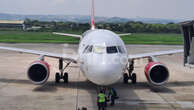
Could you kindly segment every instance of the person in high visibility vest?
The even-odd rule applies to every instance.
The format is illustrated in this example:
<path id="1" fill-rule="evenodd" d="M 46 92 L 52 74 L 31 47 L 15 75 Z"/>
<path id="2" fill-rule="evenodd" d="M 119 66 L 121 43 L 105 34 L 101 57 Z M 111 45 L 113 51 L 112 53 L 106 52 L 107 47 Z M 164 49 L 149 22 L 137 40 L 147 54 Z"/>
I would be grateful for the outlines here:
<path id="1" fill-rule="evenodd" d="M 102 89 L 98 95 L 97 101 L 98 105 L 98 110 L 106 110 L 105 104 L 106 102 L 106 96 L 103 92 Z"/>
<path id="2" fill-rule="evenodd" d="M 111 105 L 112 107 L 115 103 L 115 99 L 117 99 L 118 98 L 116 90 L 114 88 L 110 88 L 108 97 L 109 97 L 110 100 L 111 98 Z"/>

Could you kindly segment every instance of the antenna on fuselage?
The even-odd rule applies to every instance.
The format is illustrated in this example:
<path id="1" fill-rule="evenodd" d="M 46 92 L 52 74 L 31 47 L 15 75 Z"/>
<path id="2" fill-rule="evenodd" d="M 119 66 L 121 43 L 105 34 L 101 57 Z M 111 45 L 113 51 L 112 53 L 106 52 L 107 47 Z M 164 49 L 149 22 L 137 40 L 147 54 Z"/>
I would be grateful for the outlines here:
<path id="1" fill-rule="evenodd" d="M 92 5 L 91 9 L 92 7 L 91 12 L 91 29 L 94 30 L 95 28 L 95 24 L 94 11 L 94 0 L 91 0 L 91 5 Z"/>

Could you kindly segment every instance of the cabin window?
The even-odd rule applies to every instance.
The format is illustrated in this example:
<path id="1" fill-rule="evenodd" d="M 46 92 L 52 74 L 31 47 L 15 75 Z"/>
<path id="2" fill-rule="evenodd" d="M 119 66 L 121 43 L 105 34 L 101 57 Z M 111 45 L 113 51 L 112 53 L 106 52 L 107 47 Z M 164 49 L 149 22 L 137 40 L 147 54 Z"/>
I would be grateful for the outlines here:
<path id="1" fill-rule="evenodd" d="M 111 54 L 118 53 L 117 47 L 115 46 L 111 46 L 106 48 L 108 54 Z"/>

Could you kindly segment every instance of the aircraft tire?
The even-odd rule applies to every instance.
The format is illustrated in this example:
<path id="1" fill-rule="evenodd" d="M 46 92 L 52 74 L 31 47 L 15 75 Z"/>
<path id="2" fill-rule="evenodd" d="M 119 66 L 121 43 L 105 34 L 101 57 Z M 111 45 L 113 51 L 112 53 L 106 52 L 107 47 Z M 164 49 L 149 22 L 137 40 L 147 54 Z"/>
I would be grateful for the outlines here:
<path id="1" fill-rule="evenodd" d="M 63 77 L 64 83 L 68 83 L 68 74 L 69 73 L 65 72 Z"/>
<path id="2" fill-rule="evenodd" d="M 132 84 L 136 84 L 136 73 L 133 73 L 131 79 L 132 80 Z"/>
<path id="3" fill-rule="evenodd" d="M 124 73 L 123 76 L 123 83 L 126 84 L 128 83 L 128 80 L 129 78 L 127 73 Z"/>
<path id="4" fill-rule="evenodd" d="M 60 82 L 60 75 L 61 74 L 57 73 L 55 75 L 55 82 L 58 83 Z"/>

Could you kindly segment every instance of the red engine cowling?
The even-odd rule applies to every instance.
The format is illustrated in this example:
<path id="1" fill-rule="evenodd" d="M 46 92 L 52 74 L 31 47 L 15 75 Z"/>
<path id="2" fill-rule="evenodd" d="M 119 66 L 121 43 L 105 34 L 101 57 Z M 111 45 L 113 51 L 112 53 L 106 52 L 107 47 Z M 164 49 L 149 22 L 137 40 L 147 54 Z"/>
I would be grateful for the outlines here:
<path id="1" fill-rule="evenodd" d="M 37 61 L 36 61 L 32 63 L 28 69 L 27 73 L 28 77 L 31 81 L 32 83 L 40 85 L 38 84 L 45 84 L 43 83 L 47 82 L 48 79 L 50 74 L 50 68 L 48 63 L 44 61 L 39 61 L 41 60 Z"/>
<path id="2" fill-rule="evenodd" d="M 152 85 L 159 86 L 160 86 L 168 82 L 169 76 L 169 72 L 166 66 L 159 62 L 151 62 L 147 64 L 145 68 L 145 73 L 146 77 L 150 84 L 151 83 Z"/>

